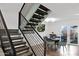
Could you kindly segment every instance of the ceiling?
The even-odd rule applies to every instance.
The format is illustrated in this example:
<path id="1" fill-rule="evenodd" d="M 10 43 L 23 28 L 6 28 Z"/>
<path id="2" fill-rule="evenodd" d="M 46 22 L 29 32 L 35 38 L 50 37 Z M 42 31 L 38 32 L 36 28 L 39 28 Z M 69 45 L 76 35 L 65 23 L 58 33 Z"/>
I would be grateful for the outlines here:
<path id="1" fill-rule="evenodd" d="M 74 19 L 74 20 L 77 19 L 79 20 L 79 3 L 49 3 L 51 4 L 45 3 L 47 4 L 42 4 L 44 5 L 48 7 L 48 8 L 52 10 L 52 12 L 49 16 L 49 18 L 56 18 L 60 20 L 62 20 L 69 19 L 67 20 L 71 19 L 69 20 Z"/>

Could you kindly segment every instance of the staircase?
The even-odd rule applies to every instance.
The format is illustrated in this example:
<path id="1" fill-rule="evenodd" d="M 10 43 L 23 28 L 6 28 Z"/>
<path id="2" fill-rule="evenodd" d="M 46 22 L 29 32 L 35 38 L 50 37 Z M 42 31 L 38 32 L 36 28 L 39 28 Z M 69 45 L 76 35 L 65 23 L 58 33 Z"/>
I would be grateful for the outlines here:
<path id="1" fill-rule="evenodd" d="M 46 7 L 38 3 L 39 4 L 35 3 L 26 3 L 26 4 L 24 3 L 19 13 L 19 24 L 18 22 L 19 26 L 18 24 L 18 29 L 8 29 L 5 22 L 2 14 L 0 10 L 0 23 L 1 21 L 0 26 L 0 36 L 1 46 L 5 56 L 34 56 L 32 55 L 39 56 L 46 56 L 46 42 L 44 40 L 39 34 L 36 29 L 38 25 L 40 25 L 45 19 L 49 14 L 50 12 L 50 10 Z"/>
<path id="2" fill-rule="evenodd" d="M 40 25 L 46 18 L 49 14 L 50 14 L 51 10 L 44 6 L 38 3 L 34 3 L 28 4 L 29 3 L 25 4 L 27 3 L 23 4 L 23 5 L 19 13 L 19 26 L 18 27 L 25 38 L 25 39 L 29 45 L 35 56 L 46 56 L 46 44 L 45 40 L 41 37 L 36 29 L 38 25 Z"/>
<path id="3" fill-rule="evenodd" d="M 8 30 L 10 34 L 10 36 L 12 40 L 13 45 L 16 52 L 16 55 L 19 56 L 19 55 L 24 56 L 32 56 L 33 55 L 32 51 L 31 53 L 28 46 L 27 46 L 25 41 L 23 41 L 23 38 L 17 29 L 10 29 Z M 1 36 L 3 41 L 3 44 L 5 48 L 5 53 L 7 56 L 11 54 L 7 53 L 9 52 L 11 48 L 10 47 L 8 39 L 8 38 L 5 34 Z M 3 31 L 3 30 L 2 29 L 2 31 Z"/>
<path id="4" fill-rule="evenodd" d="M 0 26 L 0 36 L 1 46 L 5 56 L 14 56 L 12 55 L 19 56 L 32 56 L 33 54 L 29 47 L 26 43 L 27 42 L 23 41 L 24 38 L 23 37 L 19 31 L 18 29 L 7 29 L 7 26 L 6 25 L 2 14 L 0 10 L 0 23 L 1 21 Z"/>

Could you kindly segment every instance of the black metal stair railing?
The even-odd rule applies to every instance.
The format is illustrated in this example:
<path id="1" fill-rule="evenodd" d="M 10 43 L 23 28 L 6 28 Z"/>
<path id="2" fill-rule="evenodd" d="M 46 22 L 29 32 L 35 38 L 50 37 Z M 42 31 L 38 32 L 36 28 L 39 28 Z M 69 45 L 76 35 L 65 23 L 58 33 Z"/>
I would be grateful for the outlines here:
<path id="1" fill-rule="evenodd" d="M 20 13 L 19 14 L 19 18 L 20 16 L 19 21 L 20 21 L 19 24 L 19 28 L 21 32 L 25 38 L 32 51 L 34 54 L 34 55 L 39 56 L 45 56 L 46 54 L 46 44 L 42 37 L 41 37 L 32 25 L 29 25 L 30 28 L 25 28 L 25 26 L 28 27 L 27 23 L 29 23 L 27 19 Z M 27 31 L 27 29 L 28 29 L 28 30 Z"/>
<path id="2" fill-rule="evenodd" d="M 44 39 L 40 36 L 36 29 L 36 26 L 38 26 L 38 24 L 43 22 L 46 17 L 47 17 L 51 10 L 44 6 L 38 3 L 24 3 L 19 13 L 19 21 L 18 25 L 19 23 L 18 27 L 20 30 L 26 41 L 34 54 L 36 57 L 36 55 L 41 56 L 46 56 L 46 43 Z"/>
<path id="3" fill-rule="evenodd" d="M 12 55 L 10 56 L 16 56 L 16 53 L 13 45 L 12 42 L 10 35 L 8 31 L 8 29 L 6 25 L 5 21 L 2 14 L 1 9 L 0 11 L 0 36 L 1 46 L 3 51 L 6 56 L 8 55 L 8 56 Z M 8 45 L 10 49 L 9 51 L 6 51 L 5 44 L 3 38 L 3 36 L 6 36 L 8 39 Z"/>

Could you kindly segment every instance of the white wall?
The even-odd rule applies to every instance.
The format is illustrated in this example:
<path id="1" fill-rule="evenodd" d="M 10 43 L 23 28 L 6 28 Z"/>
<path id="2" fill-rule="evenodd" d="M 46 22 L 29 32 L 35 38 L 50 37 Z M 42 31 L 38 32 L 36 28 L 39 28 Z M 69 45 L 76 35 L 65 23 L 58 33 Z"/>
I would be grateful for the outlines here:
<path id="1" fill-rule="evenodd" d="M 62 20 L 55 22 L 44 22 L 46 21 L 42 22 L 46 25 L 45 27 L 45 31 L 40 33 L 40 34 L 42 37 L 49 34 L 53 32 L 57 34 L 58 35 L 62 34 L 61 33 L 61 27 L 64 25 L 79 25 L 79 20 L 77 19 L 78 20 L 74 19 L 70 19 L 68 20 L 67 18 L 66 20 Z"/>
<path id="2" fill-rule="evenodd" d="M 22 3 L 0 3 L 0 10 L 1 10 L 5 21 L 8 28 L 11 29 L 17 29 L 18 27 L 18 13 L 20 10 L 22 6 Z"/>
<path id="3" fill-rule="evenodd" d="M 18 13 L 14 12 L 10 12 L 12 13 L 8 12 L 8 13 L 3 12 L 3 16 L 5 20 L 6 24 L 9 29 L 17 29 L 18 27 Z"/>
<path id="4" fill-rule="evenodd" d="M 79 20 L 73 19 L 68 19 L 70 20 L 66 19 L 68 20 L 63 20 L 53 23 L 52 24 L 51 31 L 53 31 L 57 34 L 60 34 L 61 28 L 62 26 L 67 25 L 79 25 Z"/>

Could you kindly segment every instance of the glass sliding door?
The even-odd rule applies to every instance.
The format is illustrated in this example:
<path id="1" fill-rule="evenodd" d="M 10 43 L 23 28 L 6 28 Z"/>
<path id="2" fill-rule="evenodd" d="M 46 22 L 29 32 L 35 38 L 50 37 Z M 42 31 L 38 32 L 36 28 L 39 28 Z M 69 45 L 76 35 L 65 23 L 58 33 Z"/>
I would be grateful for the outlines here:
<path id="1" fill-rule="evenodd" d="M 70 26 L 70 43 L 73 44 L 78 44 L 78 26 Z"/>
<path id="2" fill-rule="evenodd" d="M 63 28 L 61 32 L 62 33 L 61 37 L 62 36 L 65 38 L 62 40 L 66 40 L 64 41 L 68 43 L 66 44 L 79 44 L 79 38 L 78 40 L 79 33 L 78 35 L 79 31 L 79 26 L 77 25 L 66 25 L 68 26 L 63 26 Z"/>

